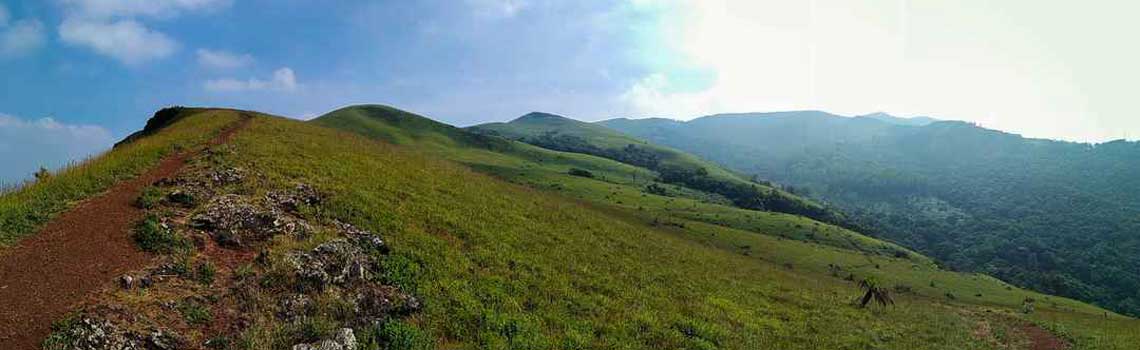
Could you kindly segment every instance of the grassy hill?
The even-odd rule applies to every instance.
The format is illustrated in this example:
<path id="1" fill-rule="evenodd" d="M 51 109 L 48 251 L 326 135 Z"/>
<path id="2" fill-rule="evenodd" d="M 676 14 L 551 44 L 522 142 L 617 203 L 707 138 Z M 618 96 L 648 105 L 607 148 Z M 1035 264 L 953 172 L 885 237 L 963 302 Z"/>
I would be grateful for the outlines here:
<path id="1" fill-rule="evenodd" d="M 322 197 L 319 206 L 301 208 L 298 215 L 313 223 L 344 222 L 382 235 L 391 252 L 378 258 L 383 272 L 373 278 L 418 296 L 423 309 L 405 318 L 390 318 L 376 324 L 352 323 L 353 310 L 336 287 L 315 295 L 317 306 L 309 317 L 297 323 L 277 321 L 289 280 L 280 274 L 290 251 L 310 249 L 332 237 L 322 228 L 308 235 L 274 237 L 263 252 L 244 253 L 257 262 L 229 268 L 227 250 L 206 250 L 191 256 L 197 281 L 167 283 L 152 292 L 110 291 L 107 297 L 133 311 L 130 317 L 172 322 L 187 334 L 225 334 L 206 339 L 231 348 L 263 349 L 324 336 L 337 327 L 353 326 L 366 349 L 482 348 L 913 349 L 969 349 L 1026 348 L 1031 340 L 1023 328 L 1034 323 L 1085 349 L 1131 349 L 1138 341 L 1135 321 L 1080 302 L 1019 289 L 987 276 L 944 271 L 917 254 L 834 226 L 787 214 L 752 211 L 717 203 L 711 195 L 669 184 L 669 196 L 645 193 L 645 183 L 654 181 L 650 170 L 594 156 L 553 151 L 495 137 L 471 144 L 461 130 L 389 108 L 368 108 L 398 119 L 347 109 L 306 123 L 257 113 L 229 142 L 193 160 L 195 172 L 242 168 L 247 180 L 217 189 L 252 198 L 273 198 L 274 191 L 310 184 Z M 86 166 L 98 170 L 105 159 L 128 156 L 134 147 L 207 130 L 240 116 L 238 111 L 209 110 L 114 150 Z M 895 306 L 861 308 L 856 305 L 864 279 L 893 292 Z M 1036 301 L 1033 313 L 1022 313 L 1027 296 Z M 571 167 L 592 172 L 593 177 L 568 174 Z M 201 266 L 219 266 L 216 280 L 210 270 Z"/>
<path id="2" fill-rule="evenodd" d="M 532 197 L 565 203 L 610 221 L 583 226 L 561 221 L 529 227 L 532 236 L 551 231 L 574 236 L 600 234 L 609 237 L 598 242 L 624 242 L 605 249 L 591 244 L 593 255 L 571 257 L 558 252 L 559 258 L 574 262 L 568 270 L 585 273 L 625 287 L 596 285 L 562 291 L 573 295 L 592 294 L 596 288 L 606 291 L 604 300 L 622 299 L 643 306 L 653 302 L 627 300 L 625 294 L 657 295 L 687 304 L 678 315 L 686 316 L 643 328 L 664 327 L 681 334 L 680 343 L 639 343 L 643 346 L 687 347 L 716 346 L 730 348 L 770 347 L 785 348 L 837 348 L 862 346 L 892 348 L 984 348 L 995 345 L 960 332 L 959 326 L 972 330 L 981 323 L 999 325 L 1026 319 L 1063 332 L 1078 344 L 1092 348 L 1123 348 L 1130 337 L 1124 330 L 1135 321 L 1119 317 L 1088 305 L 1022 290 L 986 276 L 942 271 L 917 254 L 904 257 L 826 241 L 826 236 L 844 232 L 870 242 L 874 239 L 804 218 L 783 222 L 778 220 L 790 216 L 739 209 L 682 196 L 669 197 L 646 194 L 633 178 L 644 179 L 646 171 L 598 157 L 545 150 L 515 142 L 507 152 L 465 147 L 447 149 L 438 145 L 453 142 L 435 142 L 425 147 L 406 143 L 416 152 L 453 160 L 491 178 L 524 185 Z M 681 284 L 692 287 L 708 282 L 716 283 L 719 288 L 696 291 L 705 301 L 693 301 L 671 292 L 667 282 L 649 282 L 643 291 L 624 290 L 632 280 L 588 274 L 598 269 L 652 274 L 659 269 L 680 269 L 679 279 L 688 280 L 704 273 L 716 281 Z M 858 293 L 855 281 L 870 277 L 897 290 L 907 306 L 869 313 L 850 306 L 851 298 Z M 356 125 L 338 122 L 336 112 L 313 121 L 363 135 L 373 132 L 357 128 L 382 123 L 383 118 Z M 707 317 L 710 313 L 743 317 L 700 321 L 698 329 L 687 329 L 685 317 Z M 1015 315 L 1027 298 L 1046 301 L 1037 303 L 1038 311 L 1029 315 Z M 728 258 L 736 262 L 708 270 L 693 270 L 696 264 Z M 574 166 L 594 172 L 594 178 L 569 175 L 567 170 Z M 831 326 L 858 324 L 871 321 L 870 331 Z M 702 331 L 707 328 L 724 338 L 706 343 Z M 673 245 L 681 250 L 657 256 L 662 244 Z M 623 318 L 606 321 L 613 325 L 648 321 Z M 653 320 L 670 319 L 671 312 L 654 312 Z M 748 291 L 733 297 L 719 299 L 738 287 Z M 603 303 L 593 305 L 612 311 L 622 305 Z M 917 334 L 912 336 L 879 338 L 885 334 Z M 565 237 L 554 241 L 566 245 L 575 238 Z M 509 250 L 520 257 L 538 253 Z M 751 271 L 742 275 L 718 269 Z M 761 313 L 745 312 L 761 304 Z M 813 227 L 828 227 L 832 230 L 814 231 Z M 760 318 L 759 325 L 745 319 Z M 640 245 L 651 243 L 650 252 Z M 544 322 L 560 323 L 543 316 Z M 841 333 L 824 337 L 833 330 Z M 922 344 L 912 342 L 927 337 Z M 611 333 L 611 339 L 624 338 Z M 848 314 L 845 310 L 865 313 Z M 516 232 L 496 225 L 501 230 Z"/>
<path id="3" fill-rule="evenodd" d="M 1140 143 L 1117 141 L 1096 145 L 1026 138 L 961 122 L 899 123 L 870 118 L 850 118 L 814 112 L 791 112 L 710 116 L 687 122 L 656 120 L 612 120 L 602 125 L 709 158 L 738 170 L 758 173 L 781 182 L 808 189 L 816 197 L 838 206 L 869 233 L 917 249 L 956 269 L 988 273 L 1016 284 L 1092 302 L 1135 315 L 1140 315 L 1140 254 L 1140 220 L 1140 183 L 1135 175 L 1140 169 Z"/>
<path id="4" fill-rule="evenodd" d="M 142 138 L 145 132 L 141 131 L 133 138 L 140 138 L 128 144 L 117 145 L 115 150 L 57 172 L 36 182 L 25 185 L 17 191 L 0 195 L 0 249 L 30 234 L 56 215 L 78 202 L 104 191 L 119 181 L 132 177 L 157 164 L 164 156 L 202 144 L 221 131 L 223 127 L 235 121 L 237 117 L 228 115 L 221 117 L 196 119 L 191 121 L 185 120 L 204 111 L 200 109 L 181 109 L 178 114 L 181 118 L 155 118 L 151 120 L 163 120 L 168 131 L 158 135 Z M 157 122 L 149 131 L 154 132 L 160 127 Z"/>
<path id="5" fill-rule="evenodd" d="M 784 191 L 767 182 L 754 179 L 748 180 L 737 174 L 693 155 L 631 137 L 598 125 L 582 122 L 556 115 L 534 112 L 507 123 L 494 123 L 475 126 L 467 129 L 477 133 L 506 137 L 549 149 L 594 155 L 655 171 L 662 182 L 680 185 L 724 196 L 737 206 L 743 208 L 796 214 L 835 224 L 844 225 L 845 221 L 841 214 L 819 204 Z"/>

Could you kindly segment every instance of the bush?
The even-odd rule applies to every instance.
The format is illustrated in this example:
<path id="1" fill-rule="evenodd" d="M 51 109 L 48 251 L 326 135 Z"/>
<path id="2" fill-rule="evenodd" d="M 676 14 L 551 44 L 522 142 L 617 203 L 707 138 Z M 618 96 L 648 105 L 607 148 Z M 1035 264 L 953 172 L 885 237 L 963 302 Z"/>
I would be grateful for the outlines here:
<path id="1" fill-rule="evenodd" d="M 379 328 L 379 337 L 383 349 L 397 350 L 429 349 L 432 342 L 428 338 L 421 330 L 403 321 L 389 321 Z"/>
<path id="2" fill-rule="evenodd" d="M 44 181 L 48 179 L 52 176 L 51 172 L 47 169 L 43 167 L 40 167 L 38 171 L 34 173 L 34 176 L 37 182 Z"/>
<path id="3" fill-rule="evenodd" d="M 143 250 L 148 252 L 163 253 L 172 253 L 182 248 L 188 247 L 189 243 L 183 238 L 179 236 L 171 230 L 160 223 L 157 217 L 153 215 L 149 215 L 136 226 L 134 230 L 133 237 L 137 245 Z"/>
<path id="4" fill-rule="evenodd" d="M 159 188 L 151 186 L 146 187 L 135 201 L 135 206 L 141 209 L 150 209 L 155 207 L 160 204 L 163 196 L 162 192 Z"/>
<path id="5" fill-rule="evenodd" d="M 215 278 L 216 272 L 216 267 L 210 262 L 206 261 L 198 265 L 196 273 L 196 276 L 199 282 L 206 285 L 209 285 L 213 283 Z"/>
<path id="6" fill-rule="evenodd" d="M 571 168 L 568 173 L 569 175 L 588 178 L 595 178 L 595 175 L 591 172 L 587 170 L 576 168 Z"/>
<path id="7" fill-rule="evenodd" d="M 668 190 L 663 186 L 661 186 L 655 183 L 651 183 L 653 184 L 648 185 L 645 190 L 647 193 L 662 196 L 669 196 Z"/>
<path id="8" fill-rule="evenodd" d="M 178 308 L 180 312 L 183 316 L 187 323 L 194 325 L 200 325 L 207 324 L 212 321 L 213 317 L 208 308 L 197 301 L 187 300 L 180 304 Z"/>

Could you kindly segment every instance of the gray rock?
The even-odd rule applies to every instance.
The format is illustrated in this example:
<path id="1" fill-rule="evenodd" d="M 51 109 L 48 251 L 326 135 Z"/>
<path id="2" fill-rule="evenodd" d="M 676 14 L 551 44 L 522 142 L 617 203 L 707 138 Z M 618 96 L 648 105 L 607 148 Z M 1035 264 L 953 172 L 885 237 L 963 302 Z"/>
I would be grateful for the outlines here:
<path id="1" fill-rule="evenodd" d="M 375 264 L 370 256 L 362 251 L 359 247 L 352 243 L 347 239 L 341 238 L 328 241 L 315 248 L 310 252 L 294 252 L 287 255 L 286 261 L 290 263 L 299 279 L 309 285 L 320 289 L 331 283 L 343 286 L 359 282 L 366 282 Z"/>
<path id="2" fill-rule="evenodd" d="M 338 230 L 345 236 L 353 240 L 353 242 L 363 249 L 368 250 L 375 250 L 385 254 L 389 252 L 389 248 L 379 235 L 373 233 L 350 224 L 337 220 L 334 223 Z"/>
<path id="3" fill-rule="evenodd" d="M 395 287 L 391 286 L 376 285 L 362 288 L 354 295 L 352 299 L 354 303 L 356 315 L 363 320 L 375 320 L 384 318 L 395 315 L 407 315 L 420 310 L 422 306 L 419 300 L 410 294 L 406 293 Z"/>
<path id="4" fill-rule="evenodd" d="M 239 183 L 244 180 L 244 170 L 240 168 L 229 168 L 227 169 L 211 172 L 208 176 L 215 185 L 225 185 Z"/>
<path id="5" fill-rule="evenodd" d="M 333 338 L 310 344 L 298 344 L 293 346 L 292 350 L 357 350 L 357 343 L 352 328 L 342 328 L 335 334 Z"/>
<path id="6" fill-rule="evenodd" d="M 213 239 L 223 246 L 239 247 L 251 242 L 262 241 L 276 235 L 285 234 L 300 236 L 306 235 L 313 230 L 312 226 L 303 220 L 287 214 L 275 208 L 263 208 L 255 205 L 245 197 L 231 194 L 217 197 L 208 203 L 202 212 L 194 216 L 191 221 L 191 226 L 207 231 Z"/>
<path id="7" fill-rule="evenodd" d="M 121 327 L 107 320 L 94 317 L 83 317 L 69 326 L 71 327 L 55 332 L 47 341 L 46 348 L 55 349 L 80 350 L 171 350 L 181 348 L 183 343 L 179 338 L 172 333 L 160 330 L 152 331 L 145 335 L 141 335 L 126 331 Z"/>
<path id="8" fill-rule="evenodd" d="M 292 322 L 306 317 L 314 311 L 315 306 L 311 298 L 303 294 L 295 294 L 285 299 L 280 302 L 280 310 L 278 314 L 279 317 L 286 321 Z"/>
<path id="9" fill-rule="evenodd" d="M 132 276 L 128 275 L 124 275 L 119 278 L 119 281 L 121 288 L 128 290 L 132 289 L 134 285 L 134 279 Z"/>
<path id="10" fill-rule="evenodd" d="M 312 206 L 321 203 L 323 198 L 317 191 L 307 184 L 299 184 L 291 190 L 281 190 L 268 192 L 265 199 L 270 204 L 291 212 L 295 212 L 304 206 Z"/>

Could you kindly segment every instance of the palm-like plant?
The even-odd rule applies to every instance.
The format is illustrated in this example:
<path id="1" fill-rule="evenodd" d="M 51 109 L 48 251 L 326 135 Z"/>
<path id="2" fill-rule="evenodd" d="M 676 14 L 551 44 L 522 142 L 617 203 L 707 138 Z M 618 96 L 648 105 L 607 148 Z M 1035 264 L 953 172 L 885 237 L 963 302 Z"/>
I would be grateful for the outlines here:
<path id="1" fill-rule="evenodd" d="M 873 300 L 874 301 L 884 307 L 895 304 L 890 295 L 889 290 L 880 286 L 875 279 L 871 278 L 861 280 L 860 286 L 865 292 L 860 301 L 860 308 L 864 307 Z"/>

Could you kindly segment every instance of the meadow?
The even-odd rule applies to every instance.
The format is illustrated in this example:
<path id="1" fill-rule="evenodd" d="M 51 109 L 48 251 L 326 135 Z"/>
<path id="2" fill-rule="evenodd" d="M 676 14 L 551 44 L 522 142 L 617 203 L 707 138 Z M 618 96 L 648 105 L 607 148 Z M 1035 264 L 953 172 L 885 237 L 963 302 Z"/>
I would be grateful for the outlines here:
<path id="1" fill-rule="evenodd" d="M 490 348 L 532 349 L 657 348 L 726 349 L 1024 349 L 1029 341 L 1020 330 L 1031 322 L 1060 335 L 1080 349 L 1134 349 L 1136 321 L 1084 303 L 1023 290 L 987 276 L 946 271 L 927 258 L 896 245 L 803 217 L 738 209 L 716 195 L 669 185 L 667 195 L 645 193 L 655 176 L 652 171 L 588 155 L 550 151 L 516 142 L 498 143 L 453 133 L 460 129 L 404 130 L 397 126 L 357 133 L 256 113 L 252 121 L 208 161 L 245 170 L 259 180 L 242 185 L 241 193 L 256 194 L 305 182 L 326 196 L 324 203 L 306 215 L 319 222 L 342 220 L 383 235 L 392 252 L 383 258 L 383 280 L 419 296 L 424 308 L 409 318 L 385 322 L 376 330 L 358 329 L 358 334 L 399 334 L 399 342 L 366 342 L 367 349 Z M 156 145 L 189 144 L 239 117 L 236 111 L 218 110 L 186 119 L 160 133 L 115 150 L 99 159 L 112 159 Z M 279 342 L 282 332 L 301 331 L 271 322 L 257 319 L 238 344 L 254 349 Z M 895 305 L 858 307 L 862 280 L 873 280 L 891 291 Z M 334 319 L 338 308 L 321 309 L 315 320 Z M 1033 313 L 1022 313 L 1026 297 L 1036 300 Z M 591 172 L 593 177 L 570 175 L 571 167 Z M 297 248 L 281 242 L 271 252 Z"/>

